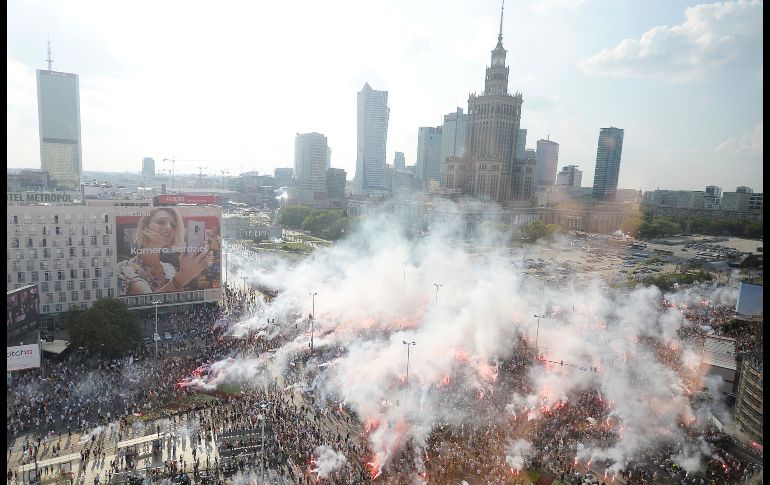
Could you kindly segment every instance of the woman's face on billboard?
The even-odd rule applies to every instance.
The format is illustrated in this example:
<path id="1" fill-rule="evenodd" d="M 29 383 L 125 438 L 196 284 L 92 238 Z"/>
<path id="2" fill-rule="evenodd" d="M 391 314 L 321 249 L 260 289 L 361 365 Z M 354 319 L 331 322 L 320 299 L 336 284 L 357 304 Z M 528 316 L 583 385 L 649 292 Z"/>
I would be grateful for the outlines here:
<path id="1" fill-rule="evenodd" d="M 170 245 L 176 232 L 177 224 L 176 220 L 170 212 L 163 210 L 159 210 L 151 218 L 145 231 L 146 239 L 149 247 L 166 247 Z"/>

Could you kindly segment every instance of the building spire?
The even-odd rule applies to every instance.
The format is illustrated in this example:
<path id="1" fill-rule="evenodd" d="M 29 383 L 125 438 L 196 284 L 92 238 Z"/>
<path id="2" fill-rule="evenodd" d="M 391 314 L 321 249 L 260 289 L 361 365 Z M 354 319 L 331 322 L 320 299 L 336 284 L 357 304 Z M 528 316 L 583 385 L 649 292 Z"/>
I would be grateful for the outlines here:
<path id="1" fill-rule="evenodd" d="M 50 72 L 52 67 L 52 63 L 53 61 L 51 58 L 51 56 L 50 37 L 48 38 L 47 49 L 47 53 L 48 55 L 46 61 L 48 65 L 48 71 Z"/>
<path id="2" fill-rule="evenodd" d="M 501 11 L 500 26 L 498 40 L 499 43 L 502 43 L 502 36 L 503 18 L 504 4 L 504 0 L 502 0 Z"/>

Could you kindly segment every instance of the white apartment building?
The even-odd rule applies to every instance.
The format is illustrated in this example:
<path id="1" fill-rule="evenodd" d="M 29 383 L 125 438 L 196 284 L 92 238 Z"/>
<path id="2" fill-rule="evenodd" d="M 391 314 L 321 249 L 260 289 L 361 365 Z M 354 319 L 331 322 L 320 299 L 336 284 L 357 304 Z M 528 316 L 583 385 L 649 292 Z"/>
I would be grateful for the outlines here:
<path id="1" fill-rule="evenodd" d="M 7 205 L 7 291 L 29 284 L 37 284 L 40 298 L 40 312 L 42 321 L 60 320 L 71 307 L 88 308 L 97 300 L 104 297 L 115 297 L 117 285 L 116 270 L 116 248 L 114 211 L 113 207 L 91 207 L 79 205 Z"/>

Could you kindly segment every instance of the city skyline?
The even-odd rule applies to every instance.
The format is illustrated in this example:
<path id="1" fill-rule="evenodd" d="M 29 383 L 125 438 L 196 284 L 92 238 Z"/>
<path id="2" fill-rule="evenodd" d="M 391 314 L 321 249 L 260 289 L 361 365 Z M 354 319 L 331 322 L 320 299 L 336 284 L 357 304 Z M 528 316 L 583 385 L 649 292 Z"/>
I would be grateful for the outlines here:
<path id="1" fill-rule="evenodd" d="M 459 107 L 467 110 L 468 93 L 483 91 L 482 71 L 494 46 L 499 20 L 499 1 L 474 4 L 448 3 L 370 5 L 344 2 L 330 6 L 302 5 L 302 16 L 277 5 L 272 12 L 186 8 L 186 22 L 169 21 L 178 9 L 171 3 L 145 19 L 140 8 L 117 25 L 110 22 L 113 13 L 99 4 L 9 3 L 8 95 L 8 167 L 40 168 L 34 70 L 44 68 L 47 34 L 51 34 L 53 69 L 80 75 L 83 170 L 140 172 L 143 157 L 214 162 L 234 173 L 251 170 L 272 174 L 273 168 L 291 166 L 295 132 L 324 132 L 334 150 L 331 166 L 345 169 L 350 180 L 355 174 L 356 94 L 365 82 L 389 93 L 390 118 L 386 159 L 390 163 L 396 151 L 404 152 L 407 165 L 416 164 L 418 126 L 441 126 L 443 116 Z M 559 166 L 579 165 L 584 181 L 593 180 L 597 132 L 601 127 L 620 126 L 626 131 L 619 188 L 699 189 L 714 184 L 727 188 L 746 184 L 762 192 L 762 2 L 752 1 L 713 3 L 655 1 L 651 3 L 543 0 L 507 5 L 503 29 L 510 68 L 509 90 L 523 92 L 521 127 L 528 130 L 531 141 L 547 137 L 560 144 Z M 245 21 L 259 14 L 275 20 L 262 32 L 254 32 Z M 164 34 L 145 38 L 134 35 L 137 24 Z M 340 22 L 312 25 L 315 18 L 340 18 Z M 277 75 L 255 78 L 266 66 Z M 214 36 L 198 35 L 201 26 L 210 27 Z M 227 75 L 228 67 L 255 75 Z M 229 23 L 226 32 L 213 24 L 226 19 Z M 177 172 L 197 171 L 179 162 Z M 308 77 L 306 73 L 320 68 L 325 75 Z M 361 20 L 374 16 L 380 20 L 374 26 Z M 597 14 L 607 20 L 594 26 Z M 430 15 L 440 5 L 442 16 Z"/>

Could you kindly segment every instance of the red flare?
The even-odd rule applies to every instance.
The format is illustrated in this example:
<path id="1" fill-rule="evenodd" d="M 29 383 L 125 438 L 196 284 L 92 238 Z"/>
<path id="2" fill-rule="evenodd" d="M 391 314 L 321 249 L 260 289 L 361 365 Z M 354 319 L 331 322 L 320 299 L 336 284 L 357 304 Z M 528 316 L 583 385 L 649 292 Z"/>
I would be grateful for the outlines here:
<path id="1" fill-rule="evenodd" d="M 457 361 L 464 362 L 468 362 L 470 358 L 470 354 L 466 351 L 455 351 L 455 353 L 454 357 Z"/>
<path id="2" fill-rule="evenodd" d="M 375 479 L 381 474 L 381 470 L 379 470 L 379 465 L 374 457 L 373 461 L 367 463 L 366 465 L 370 468 L 369 472 L 373 479 Z"/>

